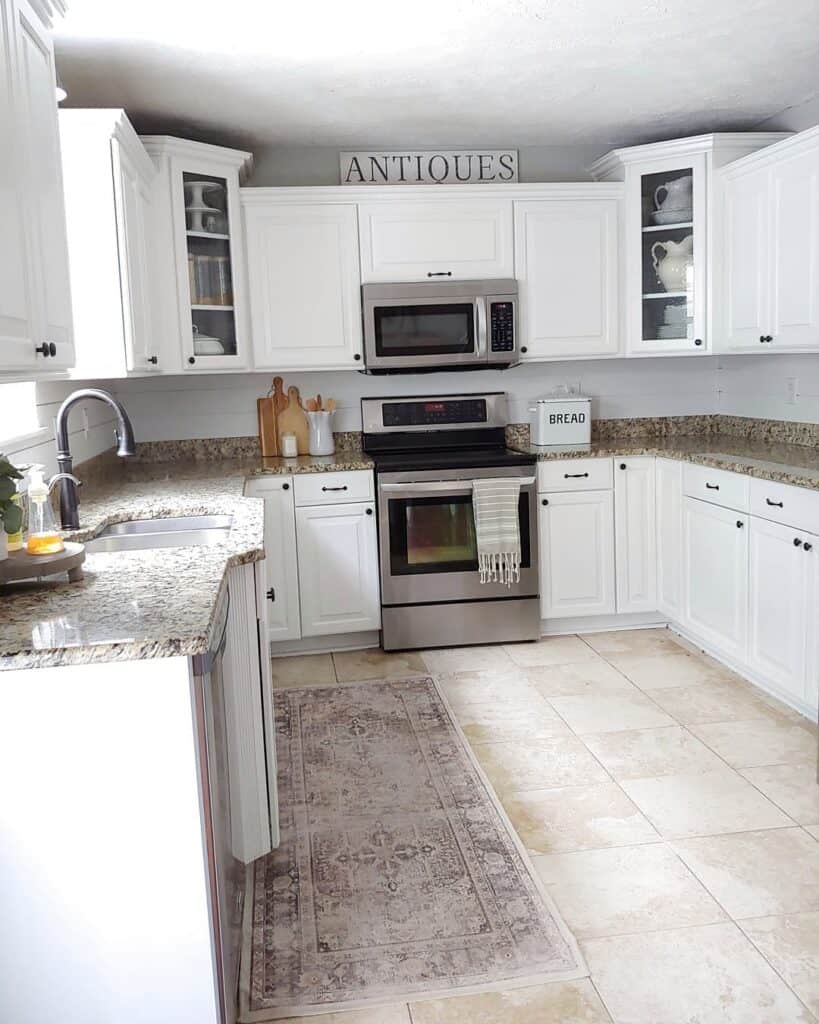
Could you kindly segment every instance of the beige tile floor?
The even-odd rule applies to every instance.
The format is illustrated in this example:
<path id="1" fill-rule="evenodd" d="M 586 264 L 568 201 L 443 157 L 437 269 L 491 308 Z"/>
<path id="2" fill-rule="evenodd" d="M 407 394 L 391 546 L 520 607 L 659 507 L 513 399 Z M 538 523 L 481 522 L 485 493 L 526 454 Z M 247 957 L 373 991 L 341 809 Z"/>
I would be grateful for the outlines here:
<path id="1" fill-rule="evenodd" d="M 426 672 L 435 675 L 476 755 L 531 856 L 536 869 L 579 942 L 590 971 L 590 979 L 311 1017 L 312 1024 L 805 1024 L 819 1021 L 819 787 L 816 783 L 816 727 L 661 628 L 545 639 L 537 643 L 398 654 L 369 651 L 273 659 L 274 687 L 405 677 Z"/>

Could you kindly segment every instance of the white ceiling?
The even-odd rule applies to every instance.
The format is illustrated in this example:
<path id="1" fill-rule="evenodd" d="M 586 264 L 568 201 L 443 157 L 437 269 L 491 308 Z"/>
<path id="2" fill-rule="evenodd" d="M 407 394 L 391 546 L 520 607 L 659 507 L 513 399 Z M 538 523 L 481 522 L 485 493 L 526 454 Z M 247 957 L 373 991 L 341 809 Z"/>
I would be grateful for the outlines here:
<path id="1" fill-rule="evenodd" d="M 72 106 L 125 106 L 142 131 L 179 131 L 242 145 L 402 146 L 628 144 L 706 131 L 748 128 L 819 93 L 819 0 L 410 0 L 128 0 L 69 0 L 69 15 L 57 28 L 58 63 Z"/>

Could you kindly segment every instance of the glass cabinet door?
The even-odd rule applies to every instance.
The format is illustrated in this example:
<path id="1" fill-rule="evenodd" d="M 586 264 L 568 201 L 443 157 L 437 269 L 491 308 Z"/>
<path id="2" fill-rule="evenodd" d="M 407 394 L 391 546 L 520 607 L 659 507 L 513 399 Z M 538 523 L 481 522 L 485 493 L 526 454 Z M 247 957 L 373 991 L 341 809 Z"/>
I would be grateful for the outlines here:
<path id="1" fill-rule="evenodd" d="M 705 287 L 704 156 L 698 156 L 659 166 L 641 165 L 636 170 L 635 181 L 638 191 L 640 230 L 638 269 L 640 290 L 638 319 L 632 326 L 631 338 L 632 348 L 655 353 L 704 352 L 707 347 L 705 335 Z"/>

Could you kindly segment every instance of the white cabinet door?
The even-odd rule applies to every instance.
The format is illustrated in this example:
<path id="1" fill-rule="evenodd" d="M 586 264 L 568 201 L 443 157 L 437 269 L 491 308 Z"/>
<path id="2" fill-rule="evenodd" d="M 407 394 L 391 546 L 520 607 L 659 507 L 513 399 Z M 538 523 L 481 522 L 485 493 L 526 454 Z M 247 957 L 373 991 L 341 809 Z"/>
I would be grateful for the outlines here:
<path id="1" fill-rule="evenodd" d="M 539 517 L 541 617 L 545 619 L 611 614 L 615 612 L 614 539 L 613 496 L 611 491 L 579 491 L 555 493 L 540 497 Z"/>
<path id="2" fill-rule="evenodd" d="M 686 496 L 683 507 L 684 561 L 684 623 L 690 630 L 725 654 L 740 660 L 745 660 L 747 643 L 748 599 L 748 515 Z"/>
<path id="3" fill-rule="evenodd" d="M 819 146 L 787 160 L 779 160 L 772 165 L 770 174 L 771 238 L 771 304 L 769 325 L 766 332 L 774 338 L 772 342 L 761 347 L 769 350 L 819 348 Z"/>
<path id="4" fill-rule="evenodd" d="M 38 313 L 37 334 L 38 345 L 54 346 L 54 355 L 38 356 L 38 370 L 57 370 L 74 365 L 73 323 L 70 296 L 66 227 L 59 142 L 58 116 L 55 91 L 55 71 L 52 45 L 47 32 L 25 0 L 15 0 L 15 30 L 17 38 L 17 76 L 19 111 L 24 138 L 27 229 L 30 242 L 30 256 L 34 262 L 33 280 L 36 288 Z"/>
<path id="5" fill-rule="evenodd" d="M 14 26 L 11 0 L 0 0 L 0 138 L 6 141 L 0 165 L 0 275 L 0 373 L 29 369 L 38 361 L 35 351 L 34 297 L 29 268 L 33 261 L 28 257 L 25 228 L 24 184 L 25 164 L 19 146 L 10 141 L 18 138 L 18 124 L 14 107 L 13 78 L 15 69 Z"/>
<path id="6" fill-rule="evenodd" d="M 682 524 L 682 464 L 675 460 L 656 458 L 656 527 L 657 549 L 657 608 L 670 619 L 678 621 L 681 613 Z"/>
<path id="7" fill-rule="evenodd" d="M 373 507 L 369 502 L 357 504 L 301 507 L 296 510 L 302 630 L 303 637 L 376 630 L 380 627 L 380 602 L 376 523 Z"/>
<path id="8" fill-rule="evenodd" d="M 514 278 L 513 231 L 513 213 L 511 201 L 472 198 L 467 200 L 439 199 L 397 199 L 359 203 L 362 282 L 389 282 Z"/>
<path id="9" fill-rule="evenodd" d="M 616 355 L 618 351 L 618 245 L 617 236 L 618 200 L 555 200 L 521 202 L 515 203 L 515 267 L 519 285 L 520 343 L 526 350 L 521 360 L 534 361 L 560 357 Z"/>
<path id="10" fill-rule="evenodd" d="M 768 168 L 763 169 L 725 180 L 724 212 L 725 336 L 718 347 L 731 351 L 766 351 L 770 344 L 761 340 L 769 335 L 769 242 L 770 226 L 769 209 L 770 197 Z"/>
<path id="11" fill-rule="evenodd" d="M 118 251 L 124 334 L 126 367 L 130 371 L 147 371 L 160 369 L 158 355 L 153 341 L 152 330 L 148 227 L 151 215 L 151 183 L 142 175 L 126 150 L 116 139 L 112 139 L 111 148 L 116 210 Z"/>
<path id="12" fill-rule="evenodd" d="M 618 613 L 653 611 L 657 609 L 655 515 L 655 461 L 652 456 L 614 459 L 615 505 L 615 534 L 617 609 Z"/>
<path id="13" fill-rule="evenodd" d="M 248 203 L 245 208 L 252 332 L 256 367 L 274 369 L 339 369 L 360 367 L 362 346 L 359 266 L 356 207 L 351 204 L 305 205 Z"/>
<path id="14" fill-rule="evenodd" d="M 775 523 L 754 517 L 750 521 L 750 609 L 748 658 L 750 666 L 786 694 L 804 702 L 807 697 L 808 632 L 817 611 L 815 590 L 816 562 L 813 547 L 817 542 L 815 537 Z"/>
<path id="15" fill-rule="evenodd" d="M 265 601 L 268 638 L 272 642 L 301 638 L 301 627 L 299 609 L 299 583 L 293 483 L 291 478 L 268 477 L 248 483 L 247 495 L 264 498 L 264 536 L 266 581 L 264 597 Z"/>

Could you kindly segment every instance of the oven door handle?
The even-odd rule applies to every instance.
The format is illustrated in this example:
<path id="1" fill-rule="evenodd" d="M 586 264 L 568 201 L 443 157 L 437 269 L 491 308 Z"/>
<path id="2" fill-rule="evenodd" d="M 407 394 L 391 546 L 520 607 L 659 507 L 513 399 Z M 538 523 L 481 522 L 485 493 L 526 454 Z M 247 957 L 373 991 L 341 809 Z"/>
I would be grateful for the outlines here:
<path id="1" fill-rule="evenodd" d="M 477 328 L 477 346 L 476 355 L 478 360 L 485 360 L 487 357 L 487 343 L 488 345 L 487 332 L 486 296 L 480 296 L 475 299 L 476 306 Z"/>
<path id="2" fill-rule="evenodd" d="M 472 489 L 472 482 L 432 481 L 433 482 L 401 483 L 385 483 L 379 484 L 379 492 L 384 493 L 404 493 L 411 491 L 418 493 L 436 493 L 447 492 L 455 494 L 470 493 Z M 529 487 L 535 484 L 536 477 L 520 478 L 521 488 Z M 498 479 L 509 479 L 504 477 Z"/>

